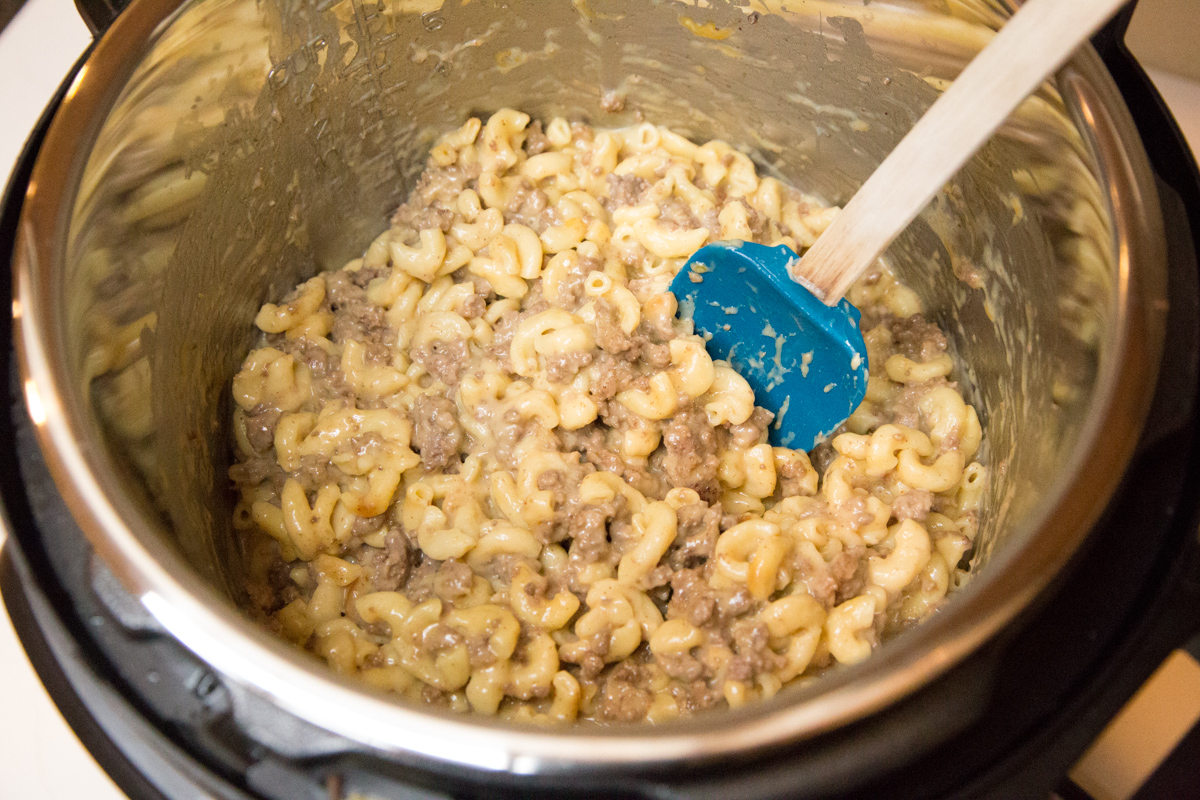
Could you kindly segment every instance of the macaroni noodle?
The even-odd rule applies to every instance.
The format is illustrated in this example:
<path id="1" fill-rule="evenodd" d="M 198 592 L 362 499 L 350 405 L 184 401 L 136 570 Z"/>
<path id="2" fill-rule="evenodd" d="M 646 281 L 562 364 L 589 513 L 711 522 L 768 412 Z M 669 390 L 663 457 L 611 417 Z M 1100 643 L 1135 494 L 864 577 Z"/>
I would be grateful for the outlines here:
<path id="1" fill-rule="evenodd" d="M 952 378 L 957 370 L 941 331 L 920 314 L 920 299 L 880 266 L 848 294 L 860 310 L 871 363 L 867 397 L 835 437 L 809 454 L 769 443 L 774 415 L 757 406 L 750 386 L 728 363 L 713 361 L 666 288 L 687 257 L 707 242 L 732 238 L 808 247 L 837 213 L 772 177 L 759 177 L 750 158 L 721 141 L 696 144 L 651 123 L 605 132 L 555 118 L 545 126 L 507 108 L 487 120 L 471 119 L 438 142 L 412 195 L 360 260 L 311 278 L 254 319 L 263 336 L 233 380 L 235 464 L 229 471 L 240 497 L 233 521 L 248 554 L 248 593 L 268 626 L 342 672 L 413 702 L 534 723 L 662 720 L 716 706 L 740 706 L 836 664 L 861 662 L 887 636 L 930 616 L 963 581 L 988 480 L 981 422 Z"/>

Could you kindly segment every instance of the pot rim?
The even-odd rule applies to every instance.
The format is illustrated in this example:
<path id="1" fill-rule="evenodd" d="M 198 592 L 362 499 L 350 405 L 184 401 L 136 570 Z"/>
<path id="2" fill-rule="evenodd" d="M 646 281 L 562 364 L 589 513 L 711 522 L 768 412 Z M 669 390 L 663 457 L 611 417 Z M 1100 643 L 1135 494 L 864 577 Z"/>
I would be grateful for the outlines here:
<path id="1" fill-rule="evenodd" d="M 24 199 L 14 255 L 14 336 L 27 406 L 50 471 L 73 516 L 101 558 L 171 635 L 227 679 L 315 726 L 393 756 L 439 765 L 524 774 L 601 769 L 638 770 L 725 758 L 811 737 L 861 719 L 916 691 L 967 657 L 1019 614 L 1066 564 L 1115 490 L 1135 449 L 1153 392 L 1163 343 L 1166 269 L 1158 202 L 1148 161 L 1125 105 L 1095 52 L 1087 45 L 1059 72 L 1059 88 L 1096 156 L 1114 225 L 1118 306 L 1106 343 L 1091 414 L 1080 433 L 1069 467 L 984 571 L 938 614 L 855 667 L 833 670 L 811 685 L 786 690 L 774 699 L 723 714 L 719 726 L 707 714 L 658 726 L 595 728 L 582 726 L 551 732 L 407 707 L 333 673 L 320 662 L 271 636 L 206 584 L 167 542 L 162 525 L 145 512 L 114 477 L 109 456 L 64 366 L 63 328 L 56 309 L 55 271 L 61 266 L 74 197 L 94 138 L 134 67 L 189 0 L 134 0 L 102 37 L 72 83 L 49 128 Z"/>

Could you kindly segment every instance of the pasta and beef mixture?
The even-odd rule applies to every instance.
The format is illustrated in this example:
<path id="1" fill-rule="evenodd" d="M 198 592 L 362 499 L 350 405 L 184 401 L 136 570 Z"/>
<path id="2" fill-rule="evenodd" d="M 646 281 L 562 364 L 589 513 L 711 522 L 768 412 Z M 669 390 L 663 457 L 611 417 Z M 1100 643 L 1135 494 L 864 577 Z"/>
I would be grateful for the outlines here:
<path id="1" fill-rule="evenodd" d="M 871 369 L 866 399 L 837 435 L 810 453 L 769 444 L 772 413 L 756 405 L 749 385 L 725 363 L 711 360 L 666 287 L 689 255 L 709 241 L 737 239 L 807 248 L 837 212 L 770 177 L 760 177 L 748 157 L 718 140 L 699 145 L 653 124 L 607 131 L 555 118 L 544 126 L 522 113 L 503 109 L 485 122 L 473 119 L 438 141 L 411 196 L 361 258 L 311 279 L 256 316 L 264 336 L 234 379 L 236 459 L 229 473 L 240 495 L 235 523 L 245 536 L 249 598 L 278 634 L 369 683 L 419 702 L 530 721 L 658 721 L 716 706 L 739 706 L 834 665 L 860 662 L 889 633 L 926 617 L 964 577 L 986 470 L 976 461 L 981 425 L 951 378 L 954 367 L 941 331 L 922 317 L 919 299 L 881 266 L 848 295 L 861 312 Z"/>

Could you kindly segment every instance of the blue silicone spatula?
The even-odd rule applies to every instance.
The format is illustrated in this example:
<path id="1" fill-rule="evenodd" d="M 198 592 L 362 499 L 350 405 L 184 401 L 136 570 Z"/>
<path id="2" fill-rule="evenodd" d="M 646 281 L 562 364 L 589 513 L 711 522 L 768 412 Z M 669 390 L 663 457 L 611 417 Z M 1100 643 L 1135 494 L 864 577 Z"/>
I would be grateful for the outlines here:
<path id="1" fill-rule="evenodd" d="M 775 445 L 809 449 L 835 430 L 863 400 L 867 383 L 867 352 L 858 326 L 859 314 L 842 296 L 1021 103 L 1127 0 L 1028 0 L 922 117 L 801 258 L 785 246 L 772 247 L 742 242 L 719 242 L 699 249 L 670 284 L 684 314 L 691 314 L 696 330 L 707 338 L 711 356 L 729 361 L 755 390 L 757 403 L 776 413 L 770 436 Z"/>

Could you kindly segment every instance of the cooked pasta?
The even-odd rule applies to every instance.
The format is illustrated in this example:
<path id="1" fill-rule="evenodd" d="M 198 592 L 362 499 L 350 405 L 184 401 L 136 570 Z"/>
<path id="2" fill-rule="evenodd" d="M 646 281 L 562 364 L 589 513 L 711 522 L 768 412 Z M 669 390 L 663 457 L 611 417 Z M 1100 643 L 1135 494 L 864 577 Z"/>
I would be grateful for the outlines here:
<path id="1" fill-rule="evenodd" d="M 771 177 L 760 177 L 749 158 L 719 140 L 698 145 L 653 124 L 605 131 L 555 118 L 545 127 L 508 108 L 442 137 L 409 200 L 360 259 L 309 280 L 255 318 L 264 336 L 233 381 L 238 526 L 247 548 L 252 601 L 277 632 L 345 672 L 416 702 L 534 722 L 662 720 L 716 706 L 739 706 L 828 667 L 866 659 L 884 636 L 926 617 L 964 580 L 987 470 L 977 458 L 983 440 L 979 419 L 958 388 L 944 335 L 921 316 L 918 298 L 880 265 L 848 296 L 860 310 L 871 363 L 868 397 L 838 433 L 810 454 L 769 444 L 773 414 L 757 406 L 749 384 L 727 364 L 712 360 L 666 288 L 689 254 L 710 241 L 732 238 L 806 248 L 837 212 Z"/>

